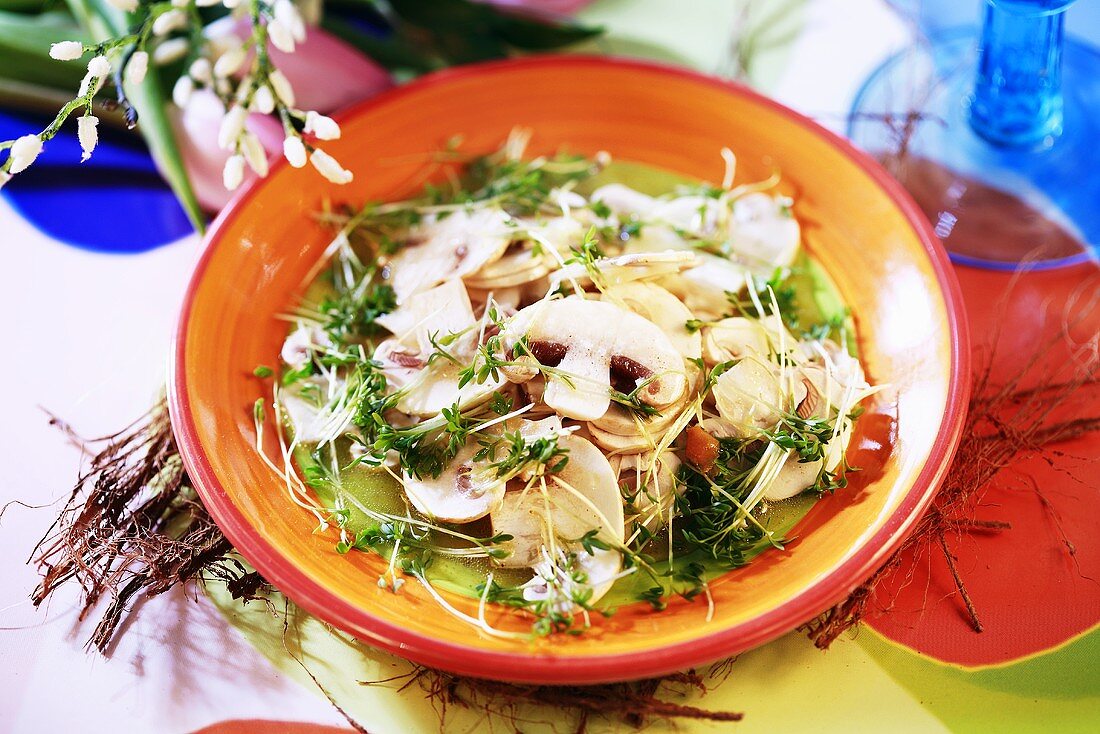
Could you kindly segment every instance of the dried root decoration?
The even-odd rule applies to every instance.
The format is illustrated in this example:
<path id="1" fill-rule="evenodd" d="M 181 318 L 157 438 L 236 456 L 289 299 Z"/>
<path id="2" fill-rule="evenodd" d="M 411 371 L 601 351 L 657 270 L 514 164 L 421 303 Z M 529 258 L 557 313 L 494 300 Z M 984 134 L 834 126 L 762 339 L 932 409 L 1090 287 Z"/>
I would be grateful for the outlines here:
<path id="1" fill-rule="evenodd" d="M 416 685 L 423 691 L 445 724 L 448 708 L 454 706 L 481 711 L 488 721 L 517 726 L 525 722 L 523 709 L 528 706 L 545 706 L 569 714 L 578 734 L 588 731 L 589 721 L 596 718 L 618 720 L 635 727 L 641 727 L 655 720 L 689 719 L 722 722 L 739 722 L 745 715 L 739 712 L 711 710 L 665 700 L 668 694 L 682 694 L 692 690 L 705 694 L 708 690 L 707 679 L 715 676 L 715 670 L 729 661 L 714 665 L 708 676 L 692 671 L 633 682 L 583 686 L 560 686 L 512 684 L 458 676 L 419 666 L 407 675 L 380 681 L 362 681 L 362 685 L 397 685 L 400 691 Z M 716 676 L 720 683 L 729 673 L 724 667 Z"/>
<path id="2" fill-rule="evenodd" d="M 199 500 L 187 476 L 172 431 L 164 398 L 146 415 L 118 433 L 91 440 L 81 439 L 67 424 L 52 415 L 50 420 L 90 457 L 90 465 L 80 476 L 54 524 L 31 554 L 43 578 L 31 596 L 36 607 L 61 586 L 72 580 L 82 588 L 80 619 L 84 619 L 106 598 L 106 606 L 88 644 L 106 653 L 126 613 L 141 599 L 159 595 L 175 586 L 195 580 L 216 579 L 225 582 L 234 597 L 246 600 L 260 598 L 265 581 L 234 556 L 232 547 Z"/>

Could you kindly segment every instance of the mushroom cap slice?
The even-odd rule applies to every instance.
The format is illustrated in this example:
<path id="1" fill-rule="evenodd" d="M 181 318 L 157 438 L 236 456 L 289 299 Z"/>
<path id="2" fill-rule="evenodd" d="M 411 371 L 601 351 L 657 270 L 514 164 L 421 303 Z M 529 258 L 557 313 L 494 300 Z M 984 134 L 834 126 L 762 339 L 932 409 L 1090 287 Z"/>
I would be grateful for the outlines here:
<path id="1" fill-rule="evenodd" d="M 513 536 L 511 543 L 512 554 L 498 562 L 506 567 L 530 567 L 538 563 L 544 547 L 576 541 L 592 530 L 599 530 L 598 537 L 610 543 L 621 545 L 624 539 L 624 518 L 622 500 L 613 470 L 602 452 L 586 439 L 564 434 L 558 438 L 558 446 L 567 450 L 568 461 L 562 471 L 546 476 L 546 492 L 538 482 L 527 489 L 506 492 L 500 505 L 490 513 L 494 533 L 506 533 Z"/>
<path id="2" fill-rule="evenodd" d="M 791 451 L 782 468 L 763 494 L 764 498 L 771 501 L 778 501 L 792 497 L 812 487 L 822 469 L 832 472 L 839 466 L 852 434 L 852 423 L 845 419 L 841 429 L 834 438 L 826 443 L 824 450 L 824 459 L 808 462 L 800 462 L 798 452 Z"/>
<path id="3" fill-rule="evenodd" d="M 503 384 L 503 380 L 490 378 L 483 383 L 471 382 L 459 388 L 462 366 L 446 359 L 437 359 L 428 365 L 430 356 L 435 350 L 432 340 L 452 334 L 463 334 L 446 348 L 459 361 L 473 360 L 477 336 L 476 322 L 465 286 L 460 280 L 453 280 L 416 295 L 390 315 L 384 325 L 391 329 L 406 329 L 393 338 L 383 341 L 376 349 L 374 358 L 379 361 L 391 387 L 407 391 L 399 400 L 398 409 L 407 414 L 427 417 L 435 415 L 457 402 L 463 406 L 475 405 L 486 400 Z"/>
<path id="4" fill-rule="evenodd" d="M 614 214 L 620 217 L 638 216 L 642 217 L 647 215 L 659 204 L 657 199 L 620 183 L 611 183 L 597 188 L 590 196 L 591 201 L 602 203 Z"/>
<path id="5" fill-rule="evenodd" d="M 728 212 L 725 204 L 717 198 L 694 195 L 687 195 L 659 201 L 649 214 L 649 219 L 665 224 L 674 229 L 702 238 L 712 238 L 719 232 L 719 224 Z"/>
<path id="6" fill-rule="evenodd" d="M 593 441 L 605 450 L 622 454 L 631 454 L 655 448 L 667 431 L 677 419 L 687 403 L 687 395 L 684 399 L 673 406 L 667 407 L 658 415 L 645 420 L 639 418 L 637 423 L 632 414 L 622 406 L 614 405 L 598 420 L 588 423 L 587 427 Z"/>
<path id="7" fill-rule="evenodd" d="M 434 348 L 431 343 L 432 338 L 454 333 L 460 333 L 472 326 L 476 321 L 468 292 L 462 281 L 457 279 L 448 281 L 422 292 L 416 294 L 395 310 L 377 318 L 376 322 L 392 333 L 404 344 L 417 347 L 419 352 L 425 355 L 430 353 Z"/>
<path id="8" fill-rule="evenodd" d="M 542 253 L 533 247 L 519 246 L 511 248 L 500 258 L 487 264 L 476 272 L 465 276 L 465 281 L 470 287 L 484 290 L 516 287 L 536 280 L 548 274 L 551 270 L 551 266 Z"/>
<path id="9" fill-rule="evenodd" d="M 640 315 L 661 327 L 674 346 L 687 359 L 698 359 L 701 354 L 701 334 L 689 331 L 686 325 L 688 321 L 694 318 L 692 311 L 678 298 L 664 288 L 651 283 L 632 282 L 613 286 L 600 295 L 601 300 L 615 304 Z"/>
<path id="10" fill-rule="evenodd" d="M 702 345 L 702 355 L 708 366 L 731 360 L 740 359 L 749 355 L 767 356 L 769 342 L 767 334 L 759 320 L 740 317 L 730 317 L 714 323 L 703 330 Z"/>
<path id="11" fill-rule="evenodd" d="M 407 245 L 399 251 L 389 263 L 390 283 L 394 290 L 398 304 L 402 304 L 415 294 L 429 289 L 445 281 L 464 277 L 502 256 L 513 238 L 514 229 L 511 217 L 499 208 L 481 207 L 470 210 L 459 209 L 444 217 L 430 216 L 410 231 Z"/>
<path id="12" fill-rule="evenodd" d="M 557 252 L 568 252 L 571 247 L 583 240 L 584 231 L 583 226 L 579 221 L 570 217 L 556 217 L 543 222 L 536 222 L 529 220 L 519 220 L 520 227 L 526 230 L 527 238 L 522 242 L 511 245 L 503 256 L 464 277 L 469 286 L 480 289 L 493 289 L 513 287 L 528 284 L 546 276 L 561 260 L 545 252 L 549 248 Z"/>
<path id="13" fill-rule="evenodd" d="M 707 253 L 699 253 L 697 257 L 697 266 L 679 274 L 678 278 L 665 283 L 667 288 L 682 299 L 687 306 L 701 318 L 711 319 L 718 318 L 729 310 L 728 292 L 739 292 L 745 287 L 747 270 L 743 265 L 722 257 Z"/>
<path id="14" fill-rule="evenodd" d="M 638 315 L 609 303 L 571 296 L 563 299 L 538 302 L 520 311 L 505 327 L 505 347 L 511 351 L 522 338 L 527 338 L 527 347 L 540 362 L 565 375 L 547 374 L 542 401 L 563 416 L 586 421 L 596 420 L 606 413 L 611 403 L 610 396 L 613 375 L 634 389 L 643 384 L 637 398 L 659 409 L 680 400 L 687 388 L 683 359 L 659 327 Z"/>
<path id="15" fill-rule="evenodd" d="M 800 462 L 797 452 L 792 451 L 776 476 L 769 485 L 763 494 L 764 499 L 771 501 L 780 501 L 797 495 L 813 486 L 822 468 L 823 461 Z"/>
<path id="16" fill-rule="evenodd" d="M 416 478 L 402 470 L 402 481 L 406 495 L 416 509 L 427 516 L 439 521 L 461 523 L 470 522 L 486 516 L 499 507 L 505 492 L 505 482 L 497 477 L 494 471 L 483 465 L 475 464 L 472 459 L 480 447 L 476 442 L 471 442 L 459 452 L 439 476 Z"/>
<path id="17" fill-rule="evenodd" d="M 718 377 L 712 390 L 719 415 L 742 437 L 751 437 L 776 426 L 783 412 L 790 410 L 806 397 L 806 388 L 800 379 L 795 379 L 777 366 L 756 356 L 751 356 L 743 359 Z"/>
<path id="18" fill-rule="evenodd" d="M 649 279 L 657 279 L 676 274 L 697 264 L 696 253 L 685 250 L 666 250 L 660 251 L 630 253 L 613 257 L 601 258 L 595 261 L 594 266 L 600 273 L 605 285 L 612 286 L 617 284 Z M 550 274 L 550 284 L 553 289 L 559 288 L 562 284 L 579 285 L 591 283 L 592 277 L 584 263 L 573 262 L 555 271 Z"/>
<path id="19" fill-rule="evenodd" d="M 759 192 L 744 195 L 733 202 L 732 216 L 729 222 L 729 239 L 735 252 L 744 257 L 756 274 L 763 277 L 769 277 L 776 267 L 790 267 L 797 255 L 800 243 L 800 227 L 797 220 L 790 214 L 782 199 Z"/>
<path id="20" fill-rule="evenodd" d="M 332 439 L 345 433 L 352 427 L 353 412 L 329 404 L 319 405 L 301 392 L 304 387 L 311 386 L 316 390 L 316 394 L 325 395 L 329 388 L 328 382 L 315 377 L 303 381 L 288 389 L 280 390 L 279 401 L 286 419 L 292 430 L 295 443 L 312 444 Z M 341 379 L 340 385 L 332 391 L 336 396 L 344 393 Z"/>

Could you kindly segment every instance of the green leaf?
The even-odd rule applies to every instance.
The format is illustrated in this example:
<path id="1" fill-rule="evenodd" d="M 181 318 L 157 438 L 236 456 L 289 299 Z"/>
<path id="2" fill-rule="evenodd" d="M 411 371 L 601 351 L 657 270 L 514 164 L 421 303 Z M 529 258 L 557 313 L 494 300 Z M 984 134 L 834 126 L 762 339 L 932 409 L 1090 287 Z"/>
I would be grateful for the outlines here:
<path id="1" fill-rule="evenodd" d="M 86 42 L 91 40 L 87 33 L 76 24 L 67 12 L 50 12 L 29 16 L 0 10 L 0 77 L 28 84 L 58 88 L 71 89 L 70 99 L 85 74 L 86 61 L 62 62 L 49 58 L 49 50 L 52 43 L 67 40 Z"/>
<path id="2" fill-rule="evenodd" d="M 558 48 L 591 39 L 602 34 L 604 29 L 598 26 L 588 26 L 574 22 L 548 23 L 516 15 L 500 14 L 495 17 L 493 27 L 499 37 L 510 45 L 522 50 L 546 50 Z"/>
<path id="3" fill-rule="evenodd" d="M 0 10 L 7 12 L 30 13 L 38 13 L 43 10 L 48 6 L 52 4 L 52 0 L 0 0 Z"/>
<path id="4" fill-rule="evenodd" d="M 362 32 L 355 26 L 335 16 L 327 15 L 322 19 L 322 27 L 357 49 L 388 70 L 407 70 L 417 73 L 426 73 L 439 68 L 443 65 L 433 53 L 422 51 L 423 47 L 417 46 L 396 35 L 390 38 L 381 38 Z"/>

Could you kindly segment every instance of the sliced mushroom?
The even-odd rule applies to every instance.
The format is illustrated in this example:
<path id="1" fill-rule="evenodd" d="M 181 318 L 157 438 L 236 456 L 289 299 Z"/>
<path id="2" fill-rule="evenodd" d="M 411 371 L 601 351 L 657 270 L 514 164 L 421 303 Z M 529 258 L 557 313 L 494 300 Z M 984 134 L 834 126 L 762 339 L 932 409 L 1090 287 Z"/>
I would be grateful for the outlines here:
<path id="1" fill-rule="evenodd" d="M 410 231 L 408 242 L 387 265 L 390 285 L 394 289 L 398 303 L 403 304 L 413 295 L 429 289 L 445 281 L 463 277 L 478 270 L 502 256 L 513 238 L 514 227 L 510 216 L 500 208 L 483 207 L 470 210 L 457 210 L 444 217 L 431 215 Z"/>
<path id="2" fill-rule="evenodd" d="M 620 183 L 612 183 L 600 187 L 593 191 L 590 198 L 593 202 L 599 202 L 603 204 L 614 214 L 622 218 L 644 216 L 649 214 L 658 204 L 658 200 L 654 198 Z"/>
<path id="3" fill-rule="evenodd" d="M 703 359 L 710 365 L 754 355 L 764 358 L 771 354 L 785 353 L 788 359 L 800 364 L 809 360 L 812 355 L 789 331 L 779 316 L 772 315 L 759 319 L 736 317 L 723 319 L 703 328 Z"/>
<path id="4" fill-rule="evenodd" d="M 599 271 L 605 285 L 610 286 L 634 281 L 661 278 L 678 273 L 697 264 L 696 253 L 680 250 L 667 250 L 659 252 L 638 252 L 595 260 L 594 267 Z M 584 263 L 571 263 L 549 274 L 551 288 L 556 289 L 563 285 L 586 285 L 591 283 L 591 275 Z"/>
<path id="5" fill-rule="evenodd" d="M 548 274 L 552 268 L 552 262 L 536 247 L 527 243 L 519 243 L 511 246 L 502 257 L 484 266 L 476 272 L 466 276 L 465 281 L 471 287 L 481 289 L 501 289 L 519 286 L 536 280 Z"/>
<path id="6" fill-rule="evenodd" d="M 587 589 L 588 603 L 594 603 L 609 591 L 619 574 L 622 564 L 621 555 L 616 551 L 593 548 L 592 555 L 582 548 L 573 548 L 569 555 L 559 549 L 559 562 L 555 565 L 549 564 L 549 553 L 543 560 L 532 567 L 535 574 L 523 587 L 523 598 L 528 601 L 551 601 L 553 611 L 564 614 L 573 611 L 574 605 L 573 598 Z M 560 591 L 551 590 L 551 583 L 556 583 Z M 583 583 L 577 578 L 584 578 Z"/>
<path id="7" fill-rule="evenodd" d="M 476 321 L 467 289 L 461 280 L 450 280 L 420 293 L 395 310 L 376 319 L 377 323 L 392 333 L 404 345 L 415 348 L 419 353 L 430 353 L 434 348 L 431 343 L 431 339 L 462 332 L 472 326 Z"/>
<path id="8" fill-rule="evenodd" d="M 415 508 L 429 517 L 439 521 L 461 523 L 471 522 L 489 514 L 500 506 L 505 493 L 505 484 L 491 468 L 473 461 L 474 456 L 481 447 L 476 442 L 470 442 L 436 478 L 426 477 L 416 478 L 402 470 L 403 485 L 406 495 Z"/>
<path id="9" fill-rule="evenodd" d="M 850 421 L 845 420 L 836 437 L 826 443 L 824 453 L 824 459 L 808 462 L 800 462 L 797 452 L 792 451 L 777 475 L 765 491 L 763 497 L 770 501 L 778 501 L 792 497 L 805 491 L 813 486 L 822 469 L 832 472 L 839 466 L 852 435 L 852 426 Z"/>
<path id="10" fill-rule="evenodd" d="M 666 287 L 677 296 L 702 320 L 712 320 L 720 318 L 730 309 L 728 294 L 740 292 L 745 287 L 747 270 L 744 266 L 728 259 L 707 253 L 698 253 L 697 258 L 697 265 L 665 283 Z"/>
<path id="11" fill-rule="evenodd" d="M 398 409 L 411 415 L 432 416 L 457 402 L 464 406 L 475 405 L 487 399 L 503 384 L 503 380 L 491 378 L 481 384 L 473 381 L 460 388 L 460 373 L 465 363 L 472 361 L 477 346 L 478 328 L 465 287 L 460 280 L 453 280 L 419 294 L 391 315 L 385 323 L 387 329 L 406 329 L 393 338 L 383 341 L 376 349 L 373 358 L 379 362 L 391 388 L 405 391 L 398 403 Z M 431 343 L 456 334 L 462 335 L 444 347 L 459 364 L 445 358 L 431 359 L 437 347 Z"/>
<path id="12" fill-rule="evenodd" d="M 504 345 L 510 352 L 524 336 L 527 348 L 541 364 L 555 368 L 555 372 L 546 376 L 546 387 L 541 399 L 562 416 L 587 421 L 601 418 L 609 410 L 611 385 L 629 392 L 642 385 L 637 397 L 643 402 L 659 409 L 678 401 L 688 387 L 682 358 L 659 327 L 643 318 L 612 304 L 571 296 L 563 299 L 539 302 L 520 311 L 505 327 Z"/>
<path id="13" fill-rule="evenodd" d="M 660 327 L 684 358 L 691 359 L 698 359 L 701 353 L 701 335 L 696 331 L 688 331 L 687 322 L 694 318 L 694 314 L 675 296 L 667 290 L 651 283 L 625 283 L 609 288 L 600 296 L 601 300 L 615 304 L 646 318 Z"/>
<path id="14" fill-rule="evenodd" d="M 599 539 L 620 546 L 624 539 L 624 518 L 622 500 L 611 465 L 601 452 L 591 442 L 576 436 L 560 436 L 557 445 L 567 450 L 568 461 L 562 471 L 546 476 L 546 492 L 538 482 L 526 490 L 507 491 L 500 506 L 491 512 L 493 532 L 511 534 L 511 554 L 498 562 L 505 567 L 533 567 L 542 559 L 543 548 L 563 545 L 583 555 L 587 555 L 576 542 L 590 531 L 597 530 Z"/>
<path id="15" fill-rule="evenodd" d="M 676 230 L 704 239 L 711 239 L 718 233 L 720 224 L 724 217 L 728 216 L 728 210 L 724 202 L 716 198 L 693 195 L 688 195 L 660 201 L 649 213 L 649 219 L 666 224 Z"/>
<path id="16" fill-rule="evenodd" d="M 319 326 L 308 326 L 300 323 L 287 337 L 281 349 L 280 356 L 283 362 L 292 368 L 299 369 L 310 361 L 312 351 L 332 347 L 332 342 L 327 332 Z"/>
<path id="17" fill-rule="evenodd" d="M 342 380 L 330 386 L 328 382 L 315 378 L 309 378 L 296 383 L 292 388 L 280 390 L 279 400 L 296 443 L 315 443 L 330 440 L 343 434 L 351 428 L 353 413 L 328 403 L 329 389 L 335 395 L 344 395 Z"/>
<path id="18" fill-rule="evenodd" d="M 662 410 L 660 415 L 644 420 L 640 418 L 636 419 L 625 407 L 613 404 L 600 419 L 586 424 L 593 440 L 605 450 L 622 454 L 635 453 L 652 449 L 660 442 L 671 425 L 676 421 L 687 402 L 686 393 L 684 399 Z"/>
<path id="19" fill-rule="evenodd" d="M 762 277 L 769 277 L 776 267 L 788 267 L 793 263 L 800 246 L 800 228 L 796 219 L 791 215 L 785 199 L 757 192 L 735 199 L 729 224 L 729 238 L 733 250 L 747 261 L 755 272 Z"/>
<path id="20" fill-rule="evenodd" d="M 779 421 L 782 414 L 800 403 L 806 396 L 806 387 L 788 371 L 758 357 L 750 356 L 740 361 L 717 378 L 713 391 L 716 406 L 721 417 L 730 424 L 740 437 L 747 438 L 774 427 Z"/>
<path id="21" fill-rule="evenodd" d="M 798 495 L 813 486 L 822 468 L 823 461 L 800 462 L 797 452 L 792 451 L 776 476 L 764 492 L 763 497 L 769 501 L 779 501 Z"/>
<path id="22" fill-rule="evenodd" d="M 749 355 L 767 356 L 769 352 L 769 339 L 767 331 L 759 320 L 740 317 L 731 317 L 715 322 L 703 330 L 702 343 L 702 355 L 708 365 L 744 358 Z"/>

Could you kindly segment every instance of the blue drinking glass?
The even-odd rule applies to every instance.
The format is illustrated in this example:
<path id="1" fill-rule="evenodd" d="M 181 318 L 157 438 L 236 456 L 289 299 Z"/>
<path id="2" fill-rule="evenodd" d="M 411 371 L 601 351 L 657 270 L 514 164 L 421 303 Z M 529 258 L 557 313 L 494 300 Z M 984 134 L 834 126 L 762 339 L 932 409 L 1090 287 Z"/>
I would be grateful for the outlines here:
<path id="1" fill-rule="evenodd" d="M 1091 45 L 1066 37 L 1066 11 L 1074 0 L 984 0 L 980 33 L 968 28 L 938 31 L 887 60 L 874 72 L 857 95 L 849 124 L 849 137 L 880 159 L 913 195 L 956 262 L 1010 270 L 1025 261 L 1033 267 L 1055 267 L 1093 259 L 1100 244 L 1100 54 Z"/>

